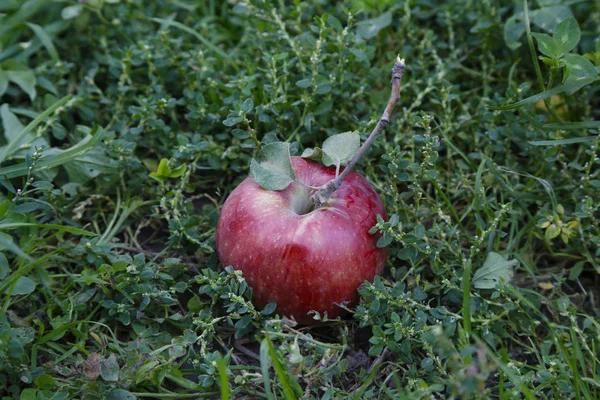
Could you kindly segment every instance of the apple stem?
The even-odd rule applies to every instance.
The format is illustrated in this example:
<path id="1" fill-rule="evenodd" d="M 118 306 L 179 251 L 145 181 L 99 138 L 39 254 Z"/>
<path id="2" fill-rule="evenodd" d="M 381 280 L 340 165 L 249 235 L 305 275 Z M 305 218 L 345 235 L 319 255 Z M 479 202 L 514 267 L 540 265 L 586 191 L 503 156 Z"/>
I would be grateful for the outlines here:
<path id="1" fill-rule="evenodd" d="M 389 122 L 393 109 L 400 96 L 400 90 L 405 68 L 405 61 L 398 56 L 395 61 L 392 71 L 391 92 L 389 100 L 380 120 L 370 135 L 357 152 L 347 164 L 342 173 L 327 183 L 311 196 L 311 200 L 316 208 L 322 207 L 329 199 L 332 195 L 341 185 L 346 176 L 351 172 L 356 164 L 379 135 L 383 129 Z"/>

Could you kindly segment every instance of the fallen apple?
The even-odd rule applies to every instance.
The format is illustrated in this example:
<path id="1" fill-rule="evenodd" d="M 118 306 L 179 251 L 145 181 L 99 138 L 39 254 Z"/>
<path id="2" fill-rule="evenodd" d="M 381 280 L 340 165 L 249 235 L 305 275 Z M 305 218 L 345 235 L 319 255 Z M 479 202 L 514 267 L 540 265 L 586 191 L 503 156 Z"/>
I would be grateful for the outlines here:
<path id="1" fill-rule="evenodd" d="M 357 287 L 366 280 L 372 281 L 375 275 L 381 273 L 387 256 L 387 249 L 375 246 L 380 234 L 371 235 L 367 232 L 375 225 L 378 214 L 388 219 L 382 200 L 367 180 L 353 170 L 323 208 L 311 209 L 310 187 L 320 187 L 335 178 L 336 169 L 298 157 L 292 157 L 292 166 L 297 179 L 284 190 L 272 191 L 263 189 L 249 176 L 230 195 L 223 206 L 218 223 L 216 238 L 218 254 L 222 263 L 242 271 L 246 280 L 253 289 L 253 302 L 260 307 L 270 302 L 277 302 L 277 312 L 281 315 L 292 316 L 300 323 L 312 322 L 311 309 L 332 317 L 340 316 L 344 310 L 336 304 L 355 305 L 358 299 Z"/>

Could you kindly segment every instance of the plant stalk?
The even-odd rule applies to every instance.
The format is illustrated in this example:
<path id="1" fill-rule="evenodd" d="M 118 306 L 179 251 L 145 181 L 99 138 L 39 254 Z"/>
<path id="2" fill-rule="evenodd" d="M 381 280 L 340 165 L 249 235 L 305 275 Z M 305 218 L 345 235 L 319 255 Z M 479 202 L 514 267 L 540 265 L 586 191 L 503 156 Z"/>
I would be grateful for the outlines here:
<path id="1" fill-rule="evenodd" d="M 341 185 L 346 176 L 351 172 L 356 164 L 379 135 L 383 129 L 389 122 L 393 109 L 400 96 L 400 90 L 405 68 L 405 61 L 398 56 L 395 61 L 394 66 L 392 70 L 391 91 L 390 97 L 386 107 L 380 119 L 370 135 L 357 152 L 348 163 L 341 174 L 329 182 L 311 196 L 311 200 L 316 208 L 322 207 L 329 199 L 333 194 Z"/>

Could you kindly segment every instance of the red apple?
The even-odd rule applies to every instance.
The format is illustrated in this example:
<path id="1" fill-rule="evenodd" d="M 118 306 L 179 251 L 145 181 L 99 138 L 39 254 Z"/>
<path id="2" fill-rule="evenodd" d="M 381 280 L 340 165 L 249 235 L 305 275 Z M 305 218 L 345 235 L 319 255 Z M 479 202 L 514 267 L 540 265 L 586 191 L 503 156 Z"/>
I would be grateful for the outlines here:
<path id="1" fill-rule="evenodd" d="M 308 311 L 315 310 L 330 317 L 339 316 L 344 311 L 336 303 L 356 304 L 359 297 L 356 289 L 366 280 L 372 281 L 375 275 L 381 273 L 387 256 L 387 249 L 375 247 L 379 234 L 372 235 L 367 232 L 375 225 L 377 214 L 388 219 L 382 200 L 367 180 L 356 172 L 351 172 L 331 198 L 327 207 L 309 210 L 310 189 L 303 185 L 322 186 L 335 177 L 335 168 L 292 156 L 292 165 L 298 180 L 282 191 L 271 191 L 263 189 L 249 176 L 230 195 L 223 206 L 218 223 L 216 239 L 219 257 L 223 264 L 242 271 L 246 280 L 253 289 L 253 301 L 259 308 L 270 302 L 277 302 L 277 311 L 280 315 L 293 316 L 300 324 L 314 321 Z"/>

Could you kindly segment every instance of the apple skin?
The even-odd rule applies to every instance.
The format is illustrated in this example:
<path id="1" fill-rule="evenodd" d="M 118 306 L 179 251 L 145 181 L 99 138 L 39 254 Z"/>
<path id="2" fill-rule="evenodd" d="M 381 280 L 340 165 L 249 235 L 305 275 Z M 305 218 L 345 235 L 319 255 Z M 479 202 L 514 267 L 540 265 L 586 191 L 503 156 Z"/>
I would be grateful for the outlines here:
<path id="1" fill-rule="evenodd" d="M 387 221 L 387 215 L 381 198 L 365 178 L 353 171 L 346 178 L 326 206 L 300 216 L 301 208 L 308 206 L 309 189 L 295 181 L 283 191 L 269 191 L 262 188 L 249 176 L 230 194 L 222 208 L 217 227 L 216 241 L 219 258 L 222 264 L 242 271 L 247 282 L 253 289 L 253 302 L 260 308 L 270 302 L 277 302 L 277 312 L 281 315 L 292 316 L 300 323 L 307 324 L 315 321 L 308 311 L 315 310 L 332 318 L 340 315 L 345 311 L 334 303 L 344 303 L 348 306 L 354 306 L 359 298 L 357 287 L 366 280 L 370 281 L 382 271 L 387 257 L 387 248 L 377 248 L 376 243 L 381 234 L 372 235 L 367 232 L 375 225 L 378 213 Z M 322 186 L 335 177 L 335 168 L 292 156 L 292 166 L 299 182 L 312 186 Z"/>

